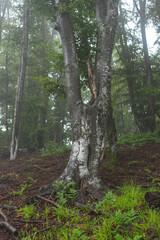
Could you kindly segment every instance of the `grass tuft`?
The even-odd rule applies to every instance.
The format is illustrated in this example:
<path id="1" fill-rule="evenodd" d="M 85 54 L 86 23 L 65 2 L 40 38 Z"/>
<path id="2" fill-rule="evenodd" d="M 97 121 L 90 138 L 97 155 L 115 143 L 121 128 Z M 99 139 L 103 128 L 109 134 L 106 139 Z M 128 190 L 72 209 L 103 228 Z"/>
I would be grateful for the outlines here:
<path id="1" fill-rule="evenodd" d="M 61 189 L 62 182 L 58 182 L 56 188 L 62 194 L 55 196 L 57 197 L 58 207 L 49 206 L 46 204 L 44 208 L 40 208 L 39 204 L 26 206 L 18 211 L 18 215 L 26 219 L 26 227 L 29 220 L 42 222 L 41 224 L 34 226 L 28 231 L 23 230 L 19 235 L 19 239 L 37 240 L 39 239 L 76 240 L 114 240 L 140 240 L 160 238 L 160 213 L 159 209 L 153 209 L 149 207 L 144 198 L 146 192 L 144 189 L 131 183 L 118 188 L 116 192 L 110 191 L 109 190 L 103 200 L 93 205 L 95 209 L 96 215 L 91 214 L 88 208 L 92 203 L 87 203 L 85 207 L 82 209 L 68 205 L 67 204 L 70 199 L 75 197 L 75 194 L 68 194 L 69 189 L 74 189 L 74 183 L 69 183 L 71 188 Z M 160 188 L 151 188 L 146 191 L 156 190 L 159 192 Z M 62 197 L 64 201 L 59 201 Z"/>

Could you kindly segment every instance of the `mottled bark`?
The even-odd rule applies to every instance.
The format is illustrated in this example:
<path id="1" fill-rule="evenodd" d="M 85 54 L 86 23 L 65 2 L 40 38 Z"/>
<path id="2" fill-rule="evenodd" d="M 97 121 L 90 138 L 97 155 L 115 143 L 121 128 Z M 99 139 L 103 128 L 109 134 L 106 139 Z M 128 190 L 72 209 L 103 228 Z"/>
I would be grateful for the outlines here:
<path id="1" fill-rule="evenodd" d="M 99 93 L 104 98 L 102 103 L 105 110 L 104 111 L 106 115 L 105 117 L 106 125 L 106 131 L 105 137 L 111 148 L 112 153 L 116 153 L 117 151 L 117 137 L 114 118 L 113 117 L 113 112 L 111 100 L 111 65 L 112 53 L 114 45 L 114 38 L 117 25 L 117 9 L 118 1 L 104 1 L 100 0 L 96 2 L 96 15 L 98 23 L 98 31 L 97 44 L 99 49 L 101 49 L 97 52 L 96 77 L 98 85 Z"/>
<path id="2" fill-rule="evenodd" d="M 76 51 L 74 35 L 71 21 L 69 13 L 67 9 L 69 1 L 56 0 L 57 14 L 57 25 L 56 27 L 60 34 L 62 42 L 63 51 L 65 66 L 67 93 L 67 99 L 71 120 L 73 140 L 70 159 L 66 168 L 60 177 L 62 179 L 66 182 L 75 181 L 79 186 L 84 180 L 96 188 L 101 188 L 101 180 L 99 176 L 99 166 L 102 149 L 102 144 L 106 136 L 106 121 L 113 125 L 114 122 L 112 114 L 111 99 L 111 60 L 114 43 L 114 39 L 117 21 L 118 9 L 118 0 L 107 1 L 99 0 L 96 1 L 96 6 L 97 28 L 98 34 L 97 45 L 98 49 L 96 61 L 95 79 L 92 78 L 92 100 L 89 104 L 84 104 L 81 99 L 80 82 L 79 70 Z M 58 9 L 61 3 L 66 5 L 64 11 Z M 107 130 L 109 136 L 111 131 L 110 129 Z M 115 148 L 115 141 L 112 147 Z M 112 127 L 108 123 L 108 128 Z"/>
<path id="3" fill-rule="evenodd" d="M 18 78 L 16 95 L 15 104 L 14 117 L 13 121 L 12 138 L 10 148 L 10 160 L 14 160 L 16 158 L 18 149 L 19 133 L 19 128 L 21 112 L 24 85 L 26 68 L 27 53 L 28 43 L 28 29 L 29 15 L 29 11 L 27 3 L 24 6 L 24 16 L 23 33 L 21 47 L 21 52 L 20 61 L 19 74 Z"/>

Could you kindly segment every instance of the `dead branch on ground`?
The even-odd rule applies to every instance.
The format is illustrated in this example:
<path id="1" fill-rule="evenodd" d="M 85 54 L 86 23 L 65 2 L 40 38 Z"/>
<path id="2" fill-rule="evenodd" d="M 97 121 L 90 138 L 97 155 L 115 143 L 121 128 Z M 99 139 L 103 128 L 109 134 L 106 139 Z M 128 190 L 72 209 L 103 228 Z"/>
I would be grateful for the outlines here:
<path id="1" fill-rule="evenodd" d="M 4 213 L 0 210 L 0 214 L 4 220 L 5 221 L 0 222 L 0 226 L 7 228 L 7 230 L 8 230 L 15 235 L 17 235 L 17 229 L 12 226 L 8 221 L 8 219 Z"/>

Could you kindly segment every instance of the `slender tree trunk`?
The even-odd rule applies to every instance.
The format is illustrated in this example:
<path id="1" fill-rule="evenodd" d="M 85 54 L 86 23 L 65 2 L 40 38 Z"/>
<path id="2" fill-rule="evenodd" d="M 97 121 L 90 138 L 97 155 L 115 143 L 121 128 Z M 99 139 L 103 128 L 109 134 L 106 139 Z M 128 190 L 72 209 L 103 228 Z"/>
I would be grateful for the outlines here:
<path id="1" fill-rule="evenodd" d="M 160 1 L 158 0 L 156 0 L 156 12 L 159 19 L 160 22 Z"/>
<path id="2" fill-rule="evenodd" d="M 2 33 L 2 31 L 3 23 L 6 11 L 8 3 L 9 3 L 9 0 L 0 0 L 0 47 L 1 47 Z"/>
<path id="3" fill-rule="evenodd" d="M 64 121 L 65 123 L 64 119 L 66 115 L 65 116 L 66 108 L 66 99 L 63 100 L 58 98 L 59 99 L 55 99 L 55 108 L 54 112 L 57 119 L 56 118 L 55 123 L 53 127 L 54 139 L 54 140 L 58 145 L 62 146 L 64 142 Z"/>
<path id="4" fill-rule="evenodd" d="M 48 107 L 48 96 L 46 95 L 44 89 L 41 93 L 41 94 L 43 101 L 43 106 L 39 114 L 38 125 L 39 130 L 38 132 L 37 139 L 38 149 L 42 149 L 44 147 L 45 141 L 45 133 L 46 119 Z M 42 43 L 46 44 L 47 42 L 47 33 L 46 35 L 47 29 L 46 22 L 44 17 L 42 17 L 41 33 Z M 43 47 L 43 52 L 42 63 L 41 62 L 43 72 L 42 72 L 41 76 L 45 78 L 46 77 L 48 76 L 49 69 L 46 68 L 47 65 L 48 67 L 48 62 L 45 58 L 44 56 L 47 54 L 45 54 L 45 50 Z"/>
<path id="5" fill-rule="evenodd" d="M 96 6 L 97 28 L 98 33 L 97 46 L 99 50 L 97 52 L 95 78 L 96 94 L 94 89 L 91 91 L 93 95 L 92 98 L 94 100 L 87 104 L 84 104 L 81 99 L 80 80 L 78 64 L 75 45 L 75 42 L 72 25 L 69 13 L 67 11 L 63 12 L 57 10 L 57 28 L 60 34 L 62 43 L 65 66 L 67 94 L 67 99 L 71 120 L 73 141 L 70 159 L 66 168 L 60 177 L 66 183 L 70 181 L 74 181 L 79 185 L 84 182 L 86 182 L 96 188 L 101 188 L 101 180 L 99 174 L 99 166 L 102 149 L 102 144 L 106 135 L 106 123 L 107 119 L 113 119 L 110 94 L 111 90 L 111 60 L 114 43 L 114 39 L 117 22 L 118 8 L 118 0 L 107 1 L 101 0 L 96 0 Z M 69 1 L 56 0 L 58 10 L 60 4 L 65 4 L 67 8 Z M 112 130 L 107 129 L 107 133 Z M 113 127 L 108 125 L 108 128 Z"/>
<path id="6" fill-rule="evenodd" d="M 9 140 L 8 127 L 8 88 L 9 80 L 8 65 L 8 53 L 6 53 L 6 78 L 5 93 L 5 119 L 6 135 L 6 141 L 7 145 L 9 144 Z"/>
<path id="7" fill-rule="evenodd" d="M 0 1 L 0 45 L 1 47 L 2 34 L 2 21 L 3 23 L 2 14 L 2 5 L 1 0 Z"/>
<path id="8" fill-rule="evenodd" d="M 8 147 L 9 144 L 9 134 L 8 130 L 9 126 L 8 121 L 8 95 L 9 79 L 9 54 L 8 49 L 7 47 L 6 54 L 5 62 L 6 70 L 6 77 L 5 92 L 5 119 L 6 135 L 6 143 Z M 10 21 L 9 14 L 9 8 L 7 9 L 8 15 L 7 13 L 8 17 L 8 25 Z M 7 46 L 9 43 L 9 39 L 7 39 Z"/>
<path id="9" fill-rule="evenodd" d="M 21 112 L 22 104 L 23 93 L 25 77 L 26 67 L 27 54 L 28 42 L 28 29 L 29 15 L 29 11 L 27 3 L 25 3 L 24 6 L 24 17 L 23 32 L 21 48 L 20 65 L 19 70 L 19 74 L 18 79 L 16 96 L 15 105 L 14 117 L 13 121 L 12 138 L 10 148 L 10 160 L 14 160 L 16 158 L 18 149 L 19 133 L 19 128 Z"/>
<path id="10" fill-rule="evenodd" d="M 145 107 L 144 104 L 141 100 L 140 96 L 138 93 L 136 84 L 135 65 L 133 60 L 132 59 L 132 55 L 131 48 L 128 47 L 127 38 L 125 27 L 123 12 L 122 11 L 121 6 L 120 4 L 121 23 L 121 27 L 119 27 L 119 35 L 120 43 L 122 48 L 122 52 L 119 51 L 117 47 L 117 49 L 118 55 L 119 53 L 120 58 L 124 65 L 125 69 L 125 73 L 127 81 L 128 88 L 130 100 L 130 103 L 135 122 L 140 132 L 146 132 L 149 130 L 148 127 L 149 120 L 147 116 L 149 114 L 145 111 Z"/>
<path id="11" fill-rule="evenodd" d="M 125 134 L 125 130 L 124 119 L 123 112 L 122 101 L 122 97 L 120 97 L 120 119 L 121 129 L 121 133 L 123 137 Z"/>
<path id="12" fill-rule="evenodd" d="M 147 86 L 149 91 L 148 96 L 148 101 L 147 120 L 147 129 L 152 132 L 156 129 L 155 116 L 155 100 L 153 95 L 152 94 L 153 81 L 153 77 L 151 65 L 150 60 L 148 49 L 148 46 L 146 36 L 146 0 L 139 0 L 139 7 L 138 5 L 136 1 L 137 0 L 133 0 L 136 8 L 140 16 L 141 31 L 143 46 L 144 60 L 145 64 L 146 74 Z"/>
<path id="13" fill-rule="evenodd" d="M 38 149 L 42 149 L 44 147 L 45 141 L 45 135 L 46 119 L 48 107 L 48 95 L 47 97 L 45 93 L 43 90 L 41 94 L 43 101 L 43 106 L 40 113 L 39 112 L 38 127 L 39 129 L 37 137 L 37 142 L 38 146 L 37 147 Z"/>

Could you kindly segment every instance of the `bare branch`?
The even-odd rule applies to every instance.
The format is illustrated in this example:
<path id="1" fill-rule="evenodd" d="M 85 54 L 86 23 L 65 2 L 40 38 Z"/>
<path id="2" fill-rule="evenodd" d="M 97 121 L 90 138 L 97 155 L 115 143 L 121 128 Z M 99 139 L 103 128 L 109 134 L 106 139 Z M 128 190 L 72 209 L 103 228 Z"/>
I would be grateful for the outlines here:
<path id="1" fill-rule="evenodd" d="M 138 7 L 136 0 L 133 0 L 133 2 L 139 14 L 141 14 L 140 9 Z"/>
<path id="2" fill-rule="evenodd" d="M 0 210 L 0 214 L 4 219 L 7 223 L 8 221 L 8 220 L 5 214 Z"/>

